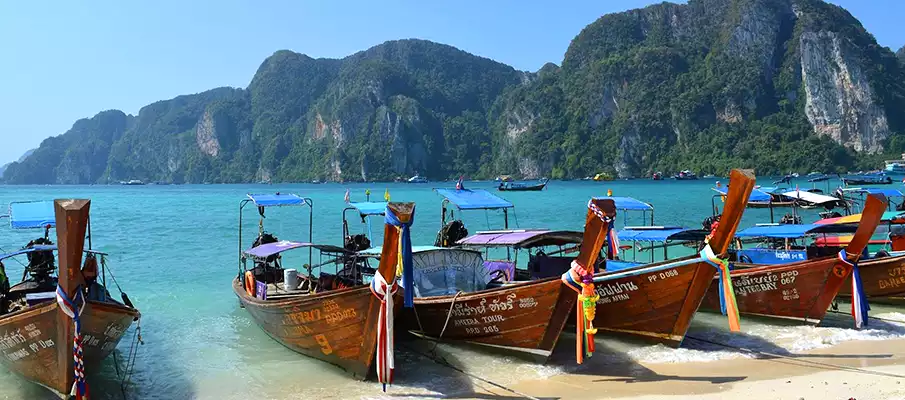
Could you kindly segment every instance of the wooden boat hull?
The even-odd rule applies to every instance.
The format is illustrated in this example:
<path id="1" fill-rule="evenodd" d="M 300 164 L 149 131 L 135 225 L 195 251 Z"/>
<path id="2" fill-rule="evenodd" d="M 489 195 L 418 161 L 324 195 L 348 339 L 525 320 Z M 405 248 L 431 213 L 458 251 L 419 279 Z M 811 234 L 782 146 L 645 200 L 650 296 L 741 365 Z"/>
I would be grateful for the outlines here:
<path id="1" fill-rule="evenodd" d="M 896 257 L 888 257 L 862 261 L 859 264 L 859 270 L 865 293 L 868 298 L 882 299 L 885 298 L 900 298 L 905 296 L 905 256 L 900 256 Z M 840 296 L 851 297 L 851 277 L 846 279 L 839 293 Z"/>
<path id="2" fill-rule="evenodd" d="M 72 340 L 60 344 L 58 324 L 59 309 L 56 302 L 49 302 L 7 315 L 0 319 L 0 363 L 28 380 L 46 387 L 62 397 L 66 397 L 70 391 L 72 369 L 64 369 L 58 358 L 59 347 L 64 346 L 63 356 L 72 357 Z M 140 314 L 137 310 L 121 305 L 89 301 L 81 315 L 85 366 L 88 373 L 94 368 L 114 350 L 126 331 Z"/>
<path id="3" fill-rule="evenodd" d="M 376 353 L 376 332 L 380 302 L 371 292 L 368 286 L 337 290 L 314 295 L 290 297 L 285 299 L 264 301 L 247 295 L 241 281 L 234 279 L 233 288 L 241 304 L 249 313 L 254 321 L 272 338 L 295 352 L 338 366 L 362 381 L 368 377 Z M 394 298 L 397 311 L 403 300 L 399 290 Z"/>
<path id="4" fill-rule="evenodd" d="M 676 263 L 661 263 L 615 272 L 596 275 L 594 279 L 597 293 L 600 297 L 597 303 L 596 314 L 593 322 L 598 331 L 607 331 L 615 334 L 632 336 L 678 348 L 684 338 L 685 334 L 709 287 L 716 269 L 702 260 L 674 267 L 664 267 Z"/>
<path id="5" fill-rule="evenodd" d="M 745 267 L 739 266 L 730 273 L 736 297 L 739 313 L 743 314 L 792 320 L 815 324 L 821 321 L 845 281 L 851 273 L 851 267 L 835 257 L 778 265 Z M 705 309 L 720 312 L 719 292 L 719 284 L 715 282 L 708 292 L 703 305 Z M 714 276 L 713 280 L 718 282 L 718 276 Z"/>
<path id="6" fill-rule="evenodd" d="M 539 361 L 545 361 L 551 353 L 571 311 L 574 307 L 577 296 L 573 291 L 565 287 L 557 277 L 453 296 L 443 296 L 415 298 L 415 308 L 404 310 L 403 322 L 408 330 L 417 335 L 443 340 L 455 340 L 528 354 Z"/>
<path id="7" fill-rule="evenodd" d="M 498 187 L 498 191 L 541 191 L 546 187 L 546 183 L 542 184 L 527 186 L 511 186 L 507 187 L 502 185 Z"/>

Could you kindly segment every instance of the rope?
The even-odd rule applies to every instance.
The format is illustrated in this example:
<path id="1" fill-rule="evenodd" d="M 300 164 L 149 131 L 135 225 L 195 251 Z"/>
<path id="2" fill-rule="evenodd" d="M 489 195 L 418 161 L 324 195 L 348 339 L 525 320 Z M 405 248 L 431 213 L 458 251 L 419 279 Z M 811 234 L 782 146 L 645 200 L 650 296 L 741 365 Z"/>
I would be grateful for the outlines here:
<path id="1" fill-rule="evenodd" d="M 443 327 L 439 335 L 434 343 L 434 347 L 430 350 L 434 353 L 438 345 L 444 334 L 451 316 L 452 311 L 457 298 L 464 292 L 460 291 L 457 291 L 453 298 L 449 308 L 447 316 Z M 420 319 L 419 321 L 419 328 L 420 326 Z M 416 314 L 417 317 L 417 311 Z"/>
<path id="2" fill-rule="evenodd" d="M 121 375 L 115 351 L 114 354 L 114 363 L 117 372 L 117 376 L 121 378 L 120 386 L 122 395 L 124 400 L 127 399 L 126 388 L 127 384 L 131 382 L 131 378 L 134 372 L 134 367 L 137 359 L 138 349 L 138 345 L 144 345 L 141 333 L 141 318 L 139 318 L 137 324 L 135 332 L 134 330 L 129 350 L 124 373 Z"/>
<path id="3" fill-rule="evenodd" d="M 757 355 L 779 358 L 788 360 L 803 364 L 811 364 L 835 369 L 844 371 L 860 373 L 871 375 L 899 378 L 905 378 L 905 375 L 901 375 L 863 369 L 855 367 L 850 367 L 841 365 L 810 360 L 801 360 L 794 357 L 784 355 L 770 352 L 755 350 L 741 347 L 708 340 L 686 335 L 687 338 L 710 344 L 741 351 Z"/>
<path id="4" fill-rule="evenodd" d="M 478 380 L 526 399 L 535 400 L 540 400 L 540 399 L 515 390 L 505 386 L 473 374 L 467 372 L 451 364 L 444 358 L 438 355 L 432 356 L 414 349 L 408 346 L 404 346 L 408 350 L 420 355 L 434 362 L 439 365 L 446 367 L 463 374 L 473 379 Z"/>

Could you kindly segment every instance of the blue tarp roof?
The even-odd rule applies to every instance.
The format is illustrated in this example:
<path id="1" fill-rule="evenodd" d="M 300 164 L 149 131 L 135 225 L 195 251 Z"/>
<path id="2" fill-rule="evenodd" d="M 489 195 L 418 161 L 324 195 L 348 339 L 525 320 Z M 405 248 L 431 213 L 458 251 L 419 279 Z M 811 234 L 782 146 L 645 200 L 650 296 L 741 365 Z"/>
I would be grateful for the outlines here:
<path id="1" fill-rule="evenodd" d="M 434 190 L 462 210 L 487 209 L 495 209 L 512 208 L 513 204 L 483 189 L 463 189 L 459 190 L 453 189 L 441 189 L 439 188 Z"/>
<path id="2" fill-rule="evenodd" d="M 35 201 L 31 202 L 14 202 L 9 204 L 9 215 L 11 228 L 16 229 L 23 229 L 42 228 L 48 225 L 55 226 L 55 214 L 53 201 Z"/>
<path id="3" fill-rule="evenodd" d="M 703 230 L 691 229 L 679 227 L 652 227 L 632 228 L 630 227 L 617 232 L 619 239 L 629 241 L 640 241 L 663 242 L 671 240 L 702 240 L 709 232 Z"/>
<path id="4" fill-rule="evenodd" d="M 305 199 L 295 194 L 289 193 L 277 193 L 275 194 L 247 194 L 248 198 L 254 202 L 258 207 L 285 206 L 300 205 L 305 204 Z"/>
<path id="5" fill-rule="evenodd" d="M 357 203 L 349 203 L 349 206 L 357 210 L 360 214 L 364 216 L 385 215 L 385 211 L 387 206 L 387 202 L 361 202 Z"/>
<path id="6" fill-rule="evenodd" d="M 643 211 L 649 211 L 653 210 L 653 206 L 649 204 L 630 197 L 597 197 L 594 199 L 609 199 L 614 201 L 616 209 L 620 210 Z"/>
<path id="7" fill-rule="evenodd" d="M 749 237 L 789 238 L 799 238 L 809 234 L 830 233 L 852 233 L 857 230 L 857 226 L 832 224 L 828 225 L 806 224 L 801 225 L 785 224 L 779 224 L 777 225 L 769 225 L 755 226 L 736 233 L 736 237 L 742 238 Z M 835 228 L 827 228 L 831 226 Z"/>
<path id="8" fill-rule="evenodd" d="M 905 197 L 901 191 L 897 189 L 887 188 L 860 188 L 856 190 L 850 190 L 859 193 L 876 194 L 882 194 L 887 197 Z"/>
<path id="9" fill-rule="evenodd" d="M 770 202 L 772 197 L 768 193 L 758 189 L 753 189 L 749 198 L 748 202 Z M 723 195 L 728 195 L 728 189 L 724 187 L 714 187 L 713 190 Z"/>

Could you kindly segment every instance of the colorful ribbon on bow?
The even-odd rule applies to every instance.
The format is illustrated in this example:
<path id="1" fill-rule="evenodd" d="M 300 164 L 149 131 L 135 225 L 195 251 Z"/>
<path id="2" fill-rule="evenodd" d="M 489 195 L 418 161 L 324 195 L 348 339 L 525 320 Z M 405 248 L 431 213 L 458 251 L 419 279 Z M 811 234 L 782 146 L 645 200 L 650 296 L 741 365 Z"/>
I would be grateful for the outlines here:
<path id="1" fill-rule="evenodd" d="M 409 308 L 413 307 L 414 290 L 413 283 L 413 259 L 410 229 L 414 221 L 414 210 L 413 208 L 410 220 L 406 223 L 401 222 L 394 213 L 391 208 L 387 207 L 385 214 L 385 222 L 400 229 L 399 252 L 399 256 L 396 272 L 397 276 L 401 276 L 404 290 L 404 306 Z"/>
<path id="2" fill-rule="evenodd" d="M 383 390 L 385 393 L 387 384 L 392 383 L 394 366 L 394 335 L 393 331 L 394 321 L 394 296 L 397 291 L 398 287 L 395 277 L 391 285 L 387 283 L 382 274 L 376 273 L 371 283 L 370 288 L 373 295 L 378 298 L 381 302 L 378 318 L 377 335 L 377 364 L 376 368 L 377 372 L 378 380 L 383 386 Z"/>
<path id="3" fill-rule="evenodd" d="M 591 357 L 594 351 L 594 336 L 598 330 L 593 326 L 593 321 L 596 315 L 596 303 L 599 298 L 596 291 L 593 279 L 593 266 L 583 266 L 576 260 L 572 260 L 571 269 L 561 276 L 562 282 L 577 293 L 578 299 L 576 306 L 576 360 L 578 364 L 582 364 L 585 357 Z M 610 227 L 611 219 L 591 201 L 588 201 L 588 209 L 607 225 L 608 233 Z"/>
<path id="4" fill-rule="evenodd" d="M 854 319 L 856 328 L 860 329 L 864 327 L 868 326 L 869 312 L 870 308 L 864 288 L 857 262 L 851 262 L 848 258 L 844 248 L 837 254 L 840 261 L 852 267 L 852 291 L 851 312 Z"/>
<path id="5" fill-rule="evenodd" d="M 728 260 L 719 258 L 713 251 L 708 243 L 700 253 L 701 258 L 716 268 L 719 272 L 720 296 L 720 305 L 722 314 L 727 316 L 731 332 L 740 332 L 740 320 L 736 298 L 730 274 L 729 264 Z"/>
<path id="6" fill-rule="evenodd" d="M 592 324 L 596 314 L 596 303 L 599 298 L 595 290 L 595 286 L 593 282 L 593 273 L 573 259 L 570 270 L 561 276 L 562 282 L 578 294 L 578 299 L 576 307 L 576 360 L 578 364 L 582 364 L 585 357 L 591 357 L 594 351 L 594 336 L 597 330 Z"/>
<path id="7" fill-rule="evenodd" d="M 88 399 L 88 386 L 85 378 L 83 354 L 80 316 L 84 309 L 86 302 L 80 285 L 76 290 L 76 294 L 74 299 L 70 299 L 63 289 L 57 285 L 56 295 L 56 299 L 60 308 L 69 318 L 73 320 L 74 330 L 73 338 L 74 380 L 73 385 L 71 389 L 70 396 L 74 396 L 76 400 Z"/>

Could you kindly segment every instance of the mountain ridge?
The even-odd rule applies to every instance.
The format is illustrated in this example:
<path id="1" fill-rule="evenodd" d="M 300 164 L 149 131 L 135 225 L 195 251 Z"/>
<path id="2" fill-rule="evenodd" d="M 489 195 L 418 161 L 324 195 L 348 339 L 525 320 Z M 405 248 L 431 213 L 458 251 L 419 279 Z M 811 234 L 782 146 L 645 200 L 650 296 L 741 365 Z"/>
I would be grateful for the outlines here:
<path id="1" fill-rule="evenodd" d="M 133 116 L 111 110 L 79 121 L 65 134 L 44 140 L 33 156 L 8 166 L 7 183 L 100 183 L 131 179 L 174 182 L 235 182 L 321 180 L 389 180 L 417 173 L 436 179 L 465 175 L 488 178 L 501 173 L 532 177 L 576 178 L 604 171 L 626 178 L 691 168 L 703 173 L 723 173 L 733 166 L 753 167 L 766 174 L 795 169 L 831 172 L 875 167 L 884 153 L 905 152 L 905 68 L 893 52 L 876 44 L 874 38 L 844 9 L 816 0 L 692 0 L 685 4 L 662 3 L 603 16 L 582 29 L 573 39 L 559 65 L 549 62 L 536 72 L 527 72 L 450 46 L 419 39 L 392 40 L 338 59 L 315 58 L 283 49 L 263 60 L 247 88 L 220 88 L 152 103 Z"/>

